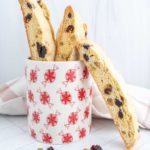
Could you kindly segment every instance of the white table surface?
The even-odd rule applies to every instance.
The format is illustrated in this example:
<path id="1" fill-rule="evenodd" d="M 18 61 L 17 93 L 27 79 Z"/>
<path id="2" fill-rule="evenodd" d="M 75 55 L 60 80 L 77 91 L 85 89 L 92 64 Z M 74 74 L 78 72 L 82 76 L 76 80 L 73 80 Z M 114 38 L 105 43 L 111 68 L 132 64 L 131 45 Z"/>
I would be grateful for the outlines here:
<path id="1" fill-rule="evenodd" d="M 26 116 L 8 116 L 0 115 L 0 150 L 37 150 L 37 148 L 43 148 L 43 150 L 45 150 L 51 145 L 44 144 L 37 142 L 29 136 L 27 126 L 27 121 Z M 84 148 L 88 148 L 93 144 L 100 144 L 103 149 L 104 150 L 124 150 L 125 148 L 123 144 L 122 140 L 119 135 L 119 134 L 114 126 L 112 121 L 108 120 L 100 119 L 93 119 L 93 125 L 91 134 L 88 137 L 81 141 L 76 142 L 72 144 L 64 145 L 54 145 L 55 150 L 83 150 Z M 135 150 L 150 150 L 150 131 L 146 130 L 141 130 L 140 134 L 141 134 L 140 140 L 139 141 L 135 147 Z"/>

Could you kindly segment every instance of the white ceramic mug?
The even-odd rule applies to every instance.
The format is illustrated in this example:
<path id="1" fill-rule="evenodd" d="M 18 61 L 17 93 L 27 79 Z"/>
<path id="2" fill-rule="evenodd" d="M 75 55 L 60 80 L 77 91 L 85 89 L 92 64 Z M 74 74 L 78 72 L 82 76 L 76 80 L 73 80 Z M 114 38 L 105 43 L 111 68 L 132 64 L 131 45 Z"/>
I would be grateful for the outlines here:
<path id="1" fill-rule="evenodd" d="M 87 69 L 83 63 L 79 61 L 59 62 L 47 62 L 39 61 L 27 60 L 26 67 L 27 92 L 28 121 L 29 128 L 31 136 L 37 140 L 41 142 L 53 144 L 57 144 L 68 143 L 76 141 L 81 139 L 85 137 L 89 134 L 91 127 L 91 116 L 92 94 L 92 82 L 91 77 Z"/>

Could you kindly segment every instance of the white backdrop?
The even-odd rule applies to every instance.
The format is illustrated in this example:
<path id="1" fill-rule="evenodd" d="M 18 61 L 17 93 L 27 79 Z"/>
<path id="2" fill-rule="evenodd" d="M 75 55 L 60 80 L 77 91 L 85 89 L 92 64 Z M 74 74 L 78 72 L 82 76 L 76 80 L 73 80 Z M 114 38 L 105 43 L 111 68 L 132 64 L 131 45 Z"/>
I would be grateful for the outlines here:
<path id="1" fill-rule="evenodd" d="M 91 39 L 97 42 L 104 48 L 114 64 L 119 71 L 124 77 L 128 83 L 130 83 L 150 88 L 150 0 L 46 0 L 52 13 L 52 22 L 56 31 L 61 20 L 62 20 L 64 9 L 68 4 L 72 4 L 80 15 L 87 23 L 89 27 L 89 35 Z M 1 4 L 0 15 L 0 57 L 0 83 L 5 82 L 16 77 L 23 75 L 24 62 L 28 55 L 28 46 L 21 14 L 20 7 L 17 0 L 0 0 Z"/>

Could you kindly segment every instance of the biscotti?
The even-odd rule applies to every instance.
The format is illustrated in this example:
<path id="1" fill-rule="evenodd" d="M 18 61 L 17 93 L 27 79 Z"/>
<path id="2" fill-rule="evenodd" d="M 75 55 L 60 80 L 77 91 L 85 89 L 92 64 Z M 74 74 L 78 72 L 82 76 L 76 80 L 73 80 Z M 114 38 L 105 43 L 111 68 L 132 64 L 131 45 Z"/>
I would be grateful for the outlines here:
<path id="1" fill-rule="evenodd" d="M 86 25 L 75 11 L 71 6 L 68 6 L 65 10 L 64 17 L 62 22 L 58 30 L 57 36 L 56 39 L 56 45 L 57 49 L 56 54 L 56 61 L 67 61 L 69 58 L 71 54 L 74 49 L 76 41 L 84 39 L 86 39 L 87 35 L 87 27 Z M 72 61 L 73 60 L 76 59 L 71 56 Z"/>
<path id="2" fill-rule="evenodd" d="M 38 0 L 19 0 L 21 7 L 23 13 L 24 21 L 25 26 L 28 39 L 29 47 L 30 47 L 31 57 L 32 60 L 49 61 L 53 61 L 55 56 L 55 51 L 56 49 L 52 27 L 50 21 L 49 13 L 47 8 L 45 4 L 44 7 L 43 5 L 44 9 L 41 8 L 37 1 Z M 47 17 L 44 16 L 48 15 L 47 16 Z M 47 11 L 44 11 L 45 10 Z"/>
<path id="3" fill-rule="evenodd" d="M 42 0 L 37 0 L 38 4 L 39 4 L 43 11 L 44 15 L 48 22 L 50 27 L 53 39 L 54 42 L 55 40 L 54 31 L 51 21 L 50 16 L 51 18 L 50 13 L 48 7 L 44 1 Z"/>
<path id="4" fill-rule="evenodd" d="M 93 42 L 90 42 L 86 40 L 83 41 L 79 42 L 78 41 L 77 46 L 76 46 L 79 52 L 80 60 L 82 60 L 85 64 L 93 77 L 97 85 L 99 90 L 102 94 L 108 108 L 111 114 L 114 121 L 114 123 L 118 129 L 125 143 L 127 149 L 129 149 L 133 147 L 138 138 L 138 124 L 135 116 L 130 107 L 129 101 L 132 101 L 127 96 L 125 89 L 125 85 L 118 79 L 116 71 L 114 69 L 103 53 L 102 49 L 94 44 Z"/>

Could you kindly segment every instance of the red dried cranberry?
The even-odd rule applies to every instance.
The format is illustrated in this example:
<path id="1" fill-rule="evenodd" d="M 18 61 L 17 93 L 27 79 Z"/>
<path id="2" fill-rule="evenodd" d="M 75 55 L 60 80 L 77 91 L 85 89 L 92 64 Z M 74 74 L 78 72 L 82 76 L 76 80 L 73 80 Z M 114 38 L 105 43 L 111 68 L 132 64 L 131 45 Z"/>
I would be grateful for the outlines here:
<path id="1" fill-rule="evenodd" d="M 111 84 L 107 84 L 106 88 L 104 90 L 105 94 L 106 94 L 110 95 L 112 91 L 112 85 Z"/>
<path id="2" fill-rule="evenodd" d="M 89 61 L 89 56 L 87 54 L 83 54 L 83 58 L 87 61 Z"/>
<path id="3" fill-rule="evenodd" d="M 91 150 L 102 150 L 101 146 L 99 145 L 92 145 L 90 149 Z"/>
<path id="4" fill-rule="evenodd" d="M 72 16 L 70 12 L 68 15 L 68 18 L 71 18 Z"/>
<path id="5" fill-rule="evenodd" d="M 119 107 L 121 107 L 123 104 L 122 103 L 119 99 L 115 99 L 115 104 Z"/>
<path id="6" fill-rule="evenodd" d="M 27 2 L 27 4 L 28 8 L 32 9 L 32 7 L 31 3 Z"/>
<path id="7" fill-rule="evenodd" d="M 42 46 L 38 41 L 36 44 L 38 53 L 39 55 L 39 57 L 44 58 L 46 54 L 47 51 L 45 46 Z"/>
<path id="8" fill-rule="evenodd" d="M 84 49 L 87 49 L 88 50 L 90 46 L 89 44 L 85 44 L 83 45 Z"/>
<path id="9" fill-rule="evenodd" d="M 31 15 L 30 13 L 26 15 L 24 21 L 25 19 L 25 23 L 28 23 L 32 18 L 32 13 Z"/>
<path id="10" fill-rule="evenodd" d="M 73 25 L 69 25 L 66 30 L 66 32 L 73 32 L 74 28 L 74 26 Z"/>
<path id="11" fill-rule="evenodd" d="M 54 149 L 51 145 L 48 149 L 47 147 L 47 150 L 54 150 Z"/>
<path id="12" fill-rule="evenodd" d="M 120 109 L 118 113 L 118 116 L 121 120 L 123 117 L 123 113 L 121 109 Z"/>

